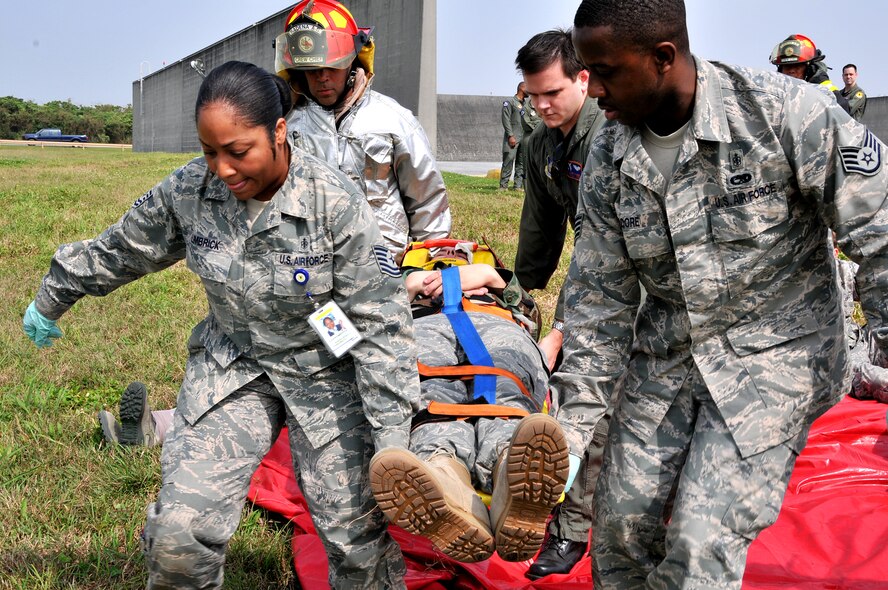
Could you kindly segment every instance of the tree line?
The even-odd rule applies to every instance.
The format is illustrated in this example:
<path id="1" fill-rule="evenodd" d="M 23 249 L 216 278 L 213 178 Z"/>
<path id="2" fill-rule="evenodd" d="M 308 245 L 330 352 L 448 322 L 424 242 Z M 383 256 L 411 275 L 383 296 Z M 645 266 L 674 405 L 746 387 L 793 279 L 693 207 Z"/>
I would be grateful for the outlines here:
<path id="1" fill-rule="evenodd" d="M 0 97 L 0 139 L 21 139 L 23 134 L 34 132 L 42 128 L 60 128 L 64 134 L 87 134 L 90 142 L 107 143 L 132 143 L 132 105 L 124 107 L 113 105 L 79 106 L 67 101 L 52 101 L 41 105 L 11 96 Z"/>

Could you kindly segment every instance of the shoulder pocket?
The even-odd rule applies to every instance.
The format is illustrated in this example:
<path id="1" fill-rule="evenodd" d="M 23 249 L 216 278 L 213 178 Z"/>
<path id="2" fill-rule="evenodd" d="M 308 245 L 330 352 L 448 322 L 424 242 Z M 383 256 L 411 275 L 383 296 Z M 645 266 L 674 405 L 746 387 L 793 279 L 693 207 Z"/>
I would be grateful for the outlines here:
<path id="1" fill-rule="evenodd" d="M 386 180 L 391 172 L 392 166 L 392 158 L 393 148 L 391 138 L 387 135 L 381 135 L 371 134 L 366 136 L 362 140 L 362 144 L 365 155 L 365 167 L 363 172 L 364 178 L 368 181 L 377 181 Z"/>
<path id="2" fill-rule="evenodd" d="M 622 230 L 628 254 L 634 260 L 652 258 L 671 252 L 672 246 L 667 231 L 667 227 L 661 210 L 653 208 L 640 208 L 636 206 L 623 207 L 618 204 L 616 210 Z"/>

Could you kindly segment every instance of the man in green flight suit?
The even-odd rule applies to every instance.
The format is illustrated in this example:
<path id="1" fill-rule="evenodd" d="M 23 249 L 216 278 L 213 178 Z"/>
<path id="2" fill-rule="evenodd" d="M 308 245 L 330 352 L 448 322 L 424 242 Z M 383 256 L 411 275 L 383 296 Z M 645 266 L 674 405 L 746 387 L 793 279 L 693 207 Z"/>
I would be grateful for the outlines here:
<path id="1" fill-rule="evenodd" d="M 514 174 L 513 185 L 516 190 L 522 189 L 524 180 L 524 159 L 522 151 L 522 139 L 525 133 L 523 123 L 522 111 L 524 111 L 526 95 L 524 82 L 520 82 L 517 88 L 516 95 L 503 102 L 502 117 L 502 123 L 504 131 L 502 150 L 503 156 L 500 178 L 500 189 L 507 189 L 510 177 Z"/>
<path id="2" fill-rule="evenodd" d="M 520 224 L 515 273 L 524 290 L 544 289 L 558 265 L 565 241 L 568 222 L 573 226 L 578 199 L 579 181 L 592 140 L 604 120 L 595 100 L 587 96 L 588 73 L 576 58 L 569 31 L 553 30 L 534 35 L 517 53 L 516 65 L 523 75 L 528 95 L 543 123 L 531 135 L 528 142 L 525 196 Z M 562 424 L 570 446 L 571 476 L 579 472 L 582 476 L 568 479 L 566 497 L 549 526 L 548 536 L 527 575 L 533 579 L 554 573 L 567 573 L 585 552 L 591 520 L 591 495 L 594 490 L 607 426 L 606 420 L 594 431 L 574 428 L 556 413 L 556 417 Z M 559 297 L 553 328 L 540 342 L 550 370 L 554 367 L 563 339 L 563 298 Z"/>
<path id="3" fill-rule="evenodd" d="M 863 116 L 865 111 L 867 98 L 865 93 L 857 84 L 858 71 L 856 64 L 850 63 L 843 67 L 842 76 L 844 87 L 841 91 L 842 96 L 847 99 L 850 107 L 850 114 L 855 120 L 860 121 Z"/>
<path id="4" fill-rule="evenodd" d="M 531 135 L 533 131 L 539 124 L 541 120 L 533 104 L 531 99 L 527 96 L 525 83 L 521 82 L 520 87 L 524 91 L 525 97 L 523 103 L 523 107 L 520 111 L 521 124 L 522 130 L 522 136 L 519 142 L 518 157 L 521 160 L 515 164 L 522 170 L 522 180 L 526 177 L 528 146 Z"/>

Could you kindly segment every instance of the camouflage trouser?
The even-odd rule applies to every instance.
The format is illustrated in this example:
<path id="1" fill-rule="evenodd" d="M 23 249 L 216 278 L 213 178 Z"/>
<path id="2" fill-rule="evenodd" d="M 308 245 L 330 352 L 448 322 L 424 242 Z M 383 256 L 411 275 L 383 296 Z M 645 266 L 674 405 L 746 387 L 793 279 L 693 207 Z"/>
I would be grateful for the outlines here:
<path id="1" fill-rule="evenodd" d="M 411 433 L 410 450 L 424 461 L 436 453 L 446 453 L 454 456 L 466 466 L 471 474 L 476 488 L 487 493 L 492 492 L 492 474 L 498 458 L 508 445 L 513 432 L 518 423 L 518 419 L 480 418 L 474 423 L 457 420 L 430 423 L 418 426 Z M 422 404 L 427 405 L 432 399 L 446 403 L 469 403 L 473 397 L 466 386 L 466 382 L 440 379 L 430 379 L 422 383 Z M 506 379 L 498 379 L 496 404 L 525 409 L 531 413 L 540 411 L 540 407 Z"/>
<path id="2" fill-rule="evenodd" d="M 277 437 L 284 422 L 289 428 L 289 437 L 297 478 L 328 556 L 330 581 L 332 588 L 404 588 L 405 565 L 399 548 L 386 532 L 386 524 L 369 490 L 367 470 L 374 448 L 367 422 L 341 433 L 320 448 L 313 448 L 299 425 L 287 411 L 281 397 L 268 378 L 263 376 L 225 398 L 192 426 L 177 411 L 161 457 L 162 485 L 157 501 L 148 507 L 145 531 L 145 550 L 149 573 L 148 588 L 156 589 L 221 588 L 225 555 L 229 539 L 237 528 L 252 474 Z M 354 371 L 330 369 L 316 376 L 334 390 L 354 386 Z"/>
<path id="3" fill-rule="evenodd" d="M 692 589 L 740 588 L 748 549 L 758 534 L 776 520 L 797 454 L 807 436 L 807 429 L 790 441 L 753 456 L 742 458 L 697 369 L 689 362 L 689 371 L 663 421 L 648 441 L 639 440 L 626 426 L 625 415 L 638 415 L 638 408 L 629 408 L 624 395 L 617 403 L 610 429 L 593 510 L 593 575 L 595 587 L 621 590 L 649 588 Z"/>

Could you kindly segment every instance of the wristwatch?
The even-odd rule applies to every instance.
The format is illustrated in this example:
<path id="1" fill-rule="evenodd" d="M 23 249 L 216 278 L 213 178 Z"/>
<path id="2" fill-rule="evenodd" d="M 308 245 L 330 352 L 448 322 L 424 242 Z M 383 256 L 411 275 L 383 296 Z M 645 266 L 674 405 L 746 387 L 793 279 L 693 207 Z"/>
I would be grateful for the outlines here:
<path id="1" fill-rule="evenodd" d="M 552 324 L 551 328 L 555 330 L 557 330 L 563 334 L 564 332 L 564 322 L 561 320 L 555 320 Z"/>

